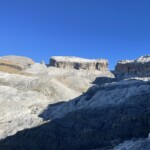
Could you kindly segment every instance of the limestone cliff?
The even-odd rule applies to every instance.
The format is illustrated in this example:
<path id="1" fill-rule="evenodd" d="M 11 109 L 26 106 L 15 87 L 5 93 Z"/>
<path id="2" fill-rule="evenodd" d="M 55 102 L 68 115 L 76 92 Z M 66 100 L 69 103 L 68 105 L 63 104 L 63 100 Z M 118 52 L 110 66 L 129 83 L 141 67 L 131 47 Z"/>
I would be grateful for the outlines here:
<path id="1" fill-rule="evenodd" d="M 132 75 L 140 75 L 144 76 L 143 75 L 145 76 L 150 74 L 150 55 L 145 55 L 147 56 L 143 56 L 135 60 L 123 60 L 118 62 L 115 68 L 115 71 L 118 73 Z"/>
<path id="2" fill-rule="evenodd" d="M 89 60 L 91 59 L 86 59 L 75 57 L 64 57 L 54 56 L 56 57 L 52 57 L 50 60 L 50 66 L 58 67 L 59 68 L 72 69 L 76 69 L 80 70 L 78 69 L 89 70 L 97 70 L 104 71 L 108 70 L 108 61 L 104 59 L 100 59 L 94 60 L 96 59 Z"/>

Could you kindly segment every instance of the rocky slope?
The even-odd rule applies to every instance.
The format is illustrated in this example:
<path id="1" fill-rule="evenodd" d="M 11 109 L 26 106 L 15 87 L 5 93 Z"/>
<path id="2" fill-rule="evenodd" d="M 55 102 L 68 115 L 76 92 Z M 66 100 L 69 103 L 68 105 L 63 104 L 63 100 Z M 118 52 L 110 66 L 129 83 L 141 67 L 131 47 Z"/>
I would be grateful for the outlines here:
<path id="1" fill-rule="evenodd" d="M 144 139 L 134 140 L 126 141 L 118 146 L 113 149 L 115 150 L 149 150 L 150 148 L 150 139 L 148 138 Z"/>
<path id="2" fill-rule="evenodd" d="M 129 74 L 127 79 L 118 80 L 110 71 L 86 70 L 67 69 L 54 67 L 47 67 L 43 64 L 36 63 L 22 71 L 29 74 L 31 76 L 10 74 L 3 72 L 0 73 L 0 136 L 1 139 L 0 144 L 0 150 L 11 150 L 15 149 L 24 150 L 30 150 L 34 149 L 39 150 L 43 149 L 46 150 L 50 149 L 53 150 L 89 150 L 96 149 L 105 150 L 109 149 L 120 150 L 124 149 L 131 150 L 147 150 L 150 145 L 149 139 L 145 139 L 140 140 L 140 138 L 147 138 L 150 132 L 150 75 L 145 77 L 141 76 L 134 77 Z M 147 58 L 144 62 L 149 62 Z M 131 141 L 124 142 L 124 141 L 129 140 Z"/>
<path id="3" fill-rule="evenodd" d="M 30 66 L 26 67 L 26 64 L 29 64 L 30 61 L 24 61 L 26 60 L 31 60 L 26 58 L 20 61 L 21 57 L 13 57 L 14 58 L 19 58 L 18 63 L 22 69 L 24 65 L 24 70 L 19 72 L 23 74 L 14 74 L 17 72 L 6 73 L 3 69 L 0 73 L 0 110 L 1 108 L 0 115 L 0 139 L 7 137 L 7 136 L 15 134 L 17 131 L 21 130 L 42 124 L 44 122 L 42 118 L 38 116 L 43 110 L 47 108 L 49 104 L 53 104 L 58 102 L 67 101 L 81 95 L 84 92 L 90 87 L 92 86 L 92 82 L 99 76 L 104 76 L 113 77 L 112 73 L 108 71 L 103 72 L 99 71 L 89 71 L 85 70 L 79 71 L 72 69 L 60 69 L 53 67 L 48 68 L 44 64 L 40 64 L 36 63 Z M 13 68 L 15 66 L 9 66 L 9 68 Z M 2 57 L 5 58 L 11 58 L 10 57 Z"/>
<path id="4" fill-rule="evenodd" d="M 68 150 L 73 149 L 73 150 L 101 148 L 105 149 L 112 148 L 121 142 L 131 139 L 136 138 L 147 137 L 150 131 L 149 125 L 150 119 L 150 113 L 149 109 L 150 101 L 150 82 L 149 78 L 147 79 L 134 79 L 117 83 L 109 83 L 109 85 L 98 85 L 90 89 L 85 93 L 83 95 L 68 102 L 64 102 L 51 104 L 38 116 L 49 122 L 38 127 L 27 130 L 22 131 L 13 136 L 7 138 L 0 142 L 0 145 L 11 148 L 12 147 L 20 149 L 49 149 L 64 149 Z"/>

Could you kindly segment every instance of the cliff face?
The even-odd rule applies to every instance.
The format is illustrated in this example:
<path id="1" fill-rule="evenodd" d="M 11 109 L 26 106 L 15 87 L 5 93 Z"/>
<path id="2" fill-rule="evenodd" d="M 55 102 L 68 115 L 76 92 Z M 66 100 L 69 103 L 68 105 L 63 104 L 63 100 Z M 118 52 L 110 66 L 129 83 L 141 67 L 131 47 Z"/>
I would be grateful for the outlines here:
<path id="1" fill-rule="evenodd" d="M 34 61 L 31 59 L 26 57 L 18 56 L 3 56 L 5 57 L 1 57 L 0 60 L 0 68 L 3 69 L 7 68 L 8 69 L 12 69 L 20 71 L 29 67 L 29 66 L 34 64 Z"/>
<path id="2" fill-rule="evenodd" d="M 92 60 L 86 59 L 75 57 L 52 57 L 50 60 L 50 66 L 58 67 L 59 68 L 72 69 L 76 69 L 81 70 L 79 69 L 90 70 L 97 70 L 104 71 L 108 70 L 108 61 L 104 59 Z"/>
<path id="3" fill-rule="evenodd" d="M 142 75 L 146 76 L 146 75 L 150 74 L 150 55 L 146 55 L 148 56 L 143 56 L 135 60 L 129 60 L 119 61 L 116 66 L 115 71 L 118 73 L 124 74 L 135 75 Z"/>

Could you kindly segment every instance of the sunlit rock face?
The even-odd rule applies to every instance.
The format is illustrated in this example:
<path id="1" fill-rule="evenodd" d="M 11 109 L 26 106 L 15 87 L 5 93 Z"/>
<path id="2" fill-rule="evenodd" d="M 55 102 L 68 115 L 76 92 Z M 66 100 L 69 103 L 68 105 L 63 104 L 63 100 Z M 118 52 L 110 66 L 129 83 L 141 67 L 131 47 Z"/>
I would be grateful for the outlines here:
<path id="1" fill-rule="evenodd" d="M 150 55 L 145 55 L 147 56 L 143 56 L 135 60 L 123 60 L 118 62 L 115 69 L 116 73 L 126 74 L 131 75 L 137 75 L 146 76 L 150 74 Z"/>
<path id="2" fill-rule="evenodd" d="M 6 70 L 8 73 L 8 69 L 13 69 L 21 71 L 25 69 L 34 64 L 34 61 L 31 59 L 26 57 L 18 56 L 3 56 L 5 57 L 0 57 L 0 67 L 2 70 Z"/>
<path id="3" fill-rule="evenodd" d="M 5 57 L 1 57 L 0 61 L 3 65 L 0 65 L 0 122 L 0 140 L 14 134 L 19 131 L 37 126 L 38 126 L 44 123 L 43 119 L 39 115 L 51 104 L 55 104 L 61 102 L 66 102 L 71 100 L 81 95 L 89 89 L 93 84 L 94 80 L 98 77 L 114 77 L 110 71 L 100 71 L 96 70 L 94 71 L 86 70 L 66 69 L 54 67 L 47 67 L 45 64 L 35 63 L 30 58 L 14 56 L 9 56 Z M 0 145 L 0 150 L 2 149 Z"/>
<path id="4" fill-rule="evenodd" d="M 72 69 L 76 69 L 80 70 L 78 69 L 89 70 L 97 70 L 104 71 L 108 70 L 108 60 L 102 59 L 96 59 L 98 60 L 94 59 L 90 60 L 91 59 L 86 59 L 75 57 L 65 57 L 59 56 L 55 56 L 50 59 L 50 66 L 58 67 L 59 68 Z"/>

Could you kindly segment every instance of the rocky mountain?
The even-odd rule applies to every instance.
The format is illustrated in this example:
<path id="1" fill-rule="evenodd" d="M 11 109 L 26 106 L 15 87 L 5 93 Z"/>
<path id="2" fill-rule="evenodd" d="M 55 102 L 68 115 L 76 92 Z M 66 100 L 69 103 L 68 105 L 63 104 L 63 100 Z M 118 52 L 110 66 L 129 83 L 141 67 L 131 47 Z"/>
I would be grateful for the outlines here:
<path id="1" fill-rule="evenodd" d="M 108 70 L 108 61 L 104 60 L 90 60 L 73 57 L 52 57 L 48 66 L 43 63 L 34 63 L 25 67 L 21 70 L 19 74 L 15 72 L 5 72 L 5 70 L 1 70 L 0 75 L 0 140 L 0 149 L 3 150 L 34 150 L 32 149 L 41 150 L 41 149 L 48 150 L 90 150 L 95 149 L 106 150 L 110 149 L 119 150 L 147 150 L 150 146 L 150 142 L 147 138 L 150 132 L 150 84 L 149 67 L 146 67 L 148 71 L 145 71 L 145 66 L 150 63 L 150 56 L 148 55 L 133 61 L 121 61 L 125 63 L 118 63 L 114 74 Z M 143 68 L 136 75 L 129 72 L 127 67 L 131 65 L 132 70 L 135 62 L 141 67 L 135 67 L 135 69 Z M 125 74 L 122 76 L 119 74 Z"/>

